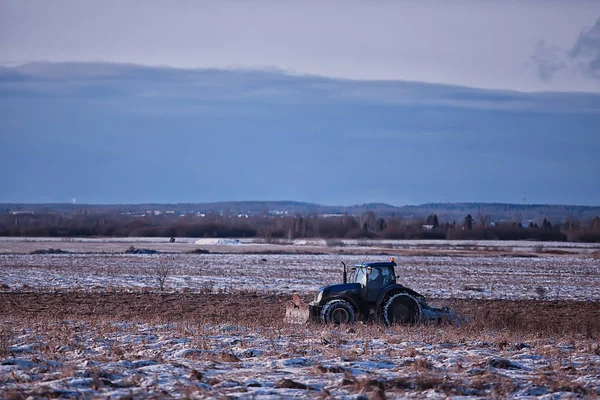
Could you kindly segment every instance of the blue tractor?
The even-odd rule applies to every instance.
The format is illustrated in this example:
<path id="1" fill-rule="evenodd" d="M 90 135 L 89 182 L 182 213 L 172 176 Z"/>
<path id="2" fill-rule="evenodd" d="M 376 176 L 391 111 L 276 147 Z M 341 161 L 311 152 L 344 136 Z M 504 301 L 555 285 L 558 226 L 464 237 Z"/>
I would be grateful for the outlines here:
<path id="1" fill-rule="evenodd" d="M 294 294 L 291 301 L 286 302 L 286 313 L 284 321 L 291 323 L 305 323 L 310 321 L 335 324 L 350 324 L 358 320 L 367 321 L 373 319 L 382 321 L 388 326 L 395 324 L 413 324 L 420 321 L 429 321 L 459 323 L 459 318 L 448 307 L 438 308 L 431 307 L 427 304 L 423 295 L 397 282 L 395 271 L 396 264 L 393 258 L 388 262 L 371 262 L 354 265 L 349 275 L 345 263 L 343 263 L 343 283 L 322 287 L 309 304 L 303 303 L 298 295 Z"/>

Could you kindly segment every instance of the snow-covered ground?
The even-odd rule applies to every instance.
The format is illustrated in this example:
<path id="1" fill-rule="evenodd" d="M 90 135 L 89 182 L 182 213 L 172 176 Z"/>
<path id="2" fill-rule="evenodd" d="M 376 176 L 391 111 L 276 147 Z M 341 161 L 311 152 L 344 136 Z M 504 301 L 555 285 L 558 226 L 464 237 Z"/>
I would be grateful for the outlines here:
<path id="1" fill-rule="evenodd" d="M 309 293 L 324 285 L 341 281 L 341 261 L 351 264 L 367 261 L 388 261 L 390 256 L 284 254 L 176 254 L 0 254 L 0 285 L 6 285 L 4 290 L 18 290 L 24 287 L 31 289 L 80 289 L 93 290 L 118 289 L 157 289 L 157 270 L 167 269 L 166 290 L 206 291 L 208 287 L 213 290 L 248 290 L 281 293 Z M 490 256 L 485 254 L 478 256 L 396 256 L 398 281 L 430 297 L 465 297 L 511 299 L 536 298 L 590 300 L 600 300 L 600 260 L 583 255 L 541 255 L 536 257 Z"/>
<path id="2" fill-rule="evenodd" d="M 388 398 L 563 398 L 600 396 L 600 347 L 595 323 L 587 330 L 575 327 L 563 335 L 536 331 L 478 330 L 467 324 L 461 327 L 419 326 L 397 326 L 389 329 L 376 325 L 344 327 L 316 326 L 290 326 L 256 322 L 241 309 L 233 309 L 245 322 L 230 319 L 220 324 L 152 319 L 125 321 L 94 312 L 95 302 L 88 313 L 67 319 L 44 300 L 39 315 L 24 317 L 18 308 L 0 315 L 0 398 L 54 397 L 121 398 L 163 397 L 268 399 L 291 398 L 384 398 L 383 391 Z M 13 292 L 44 290 L 81 290 L 158 291 L 158 276 L 166 271 L 166 289 L 178 297 L 190 292 L 232 292 L 235 300 L 237 291 L 284 293 L 311 293 L 320 286 L 341 281 L 341 261 L 351 264 L 367 261 L 384 261 L 395 255 L 400 282 L 430 297 L 442 298 L 549 299 L 600 300 L 600 261 L 588 253 L 597 252 L 599 246 L 563 243 L 507 242 L 423 242 L 364 243 L 345 241 L 335 254 L 271 254 L 269 245 L 253 241 L 231 242 L 190 239 L 175 248 L 167 239 L 124 239 L 119 243 L 94 239 L 89 242 L 53 241 L 41 237 L 38 241 L 0 241 L 9 250 L 0 255 L 0 290 L 9 302 Z M 187 254 L 182 251 L 206 246 L 267 249 L 261 254 Z M 122 254 L 130 246 L 176 250 L 166 254 Z M 86 250 L 69 254 L 28 254 L 32 249 L 69 248 Z M 286 247 L 327 249 L 317 242 L 299 241 Z M 386 255 L 360 255 L 360 249 L 384 248 Z M 411 254 L 403 248 L 445 250 Z M 567 250 L 569 254 L 553 254 L 546 249 Z M 443 252 L 448 249 L 468 252 Z M 344 254 L 352 246 L 352 255 Z"/>
<path id="3" fill-rule="evenodd" d="M 489 250 L 496 249 L 505 251 L 526 252 L 545 250 L 564 250 L 576 252 L 600 251 L 600 244 L 596 243 L 561 242 L 519 241 L 479 240 L 394 240 L 340 239 L 329 240 L 321 239 L 304 239 L 288 240 L 282 239 L 273 241 L 270 245 L 276 245 L 307 247 L 331 247 L 331 245 L 347 247 L 378 247 L 401 250 L 414 249 L 457 250 L 463 249 L 472 250 Z M 172 245 L 169 237 L 159 237 L 155 238 L 139 237 L 74 238 L 30 237 L 0 237 L 0 244 L 37 243 L 45 243 L 56 246 L 81 243 L 94 245 L 111 244 L 161 244 Z M 269 245 L 263 238 L 243 238 L 239 239 L 219 238 L 201 238 L 177 237 L 175 240 L 177 244 L 195 244 L 199 246 L 254 245 Z"/>
<path id="4" fill-rule="evenodd" d="M 21 329 L 8 343 L 7 357 L 0 359 L 0 397 L 74 397 L 131 398 L 162 397 L 268 399 L 291 398 L 359 398 L 363 395 L 420 398 L 462 398 L 521 398 L 538 397 L 550 399 L 577 396 L 592 397 L 600 395 L 600 351 L 594 341 L 563 341 L 552 339 L 523 340 L 508 336 L 491 336 L 458 340 L 439 327 L 382 329 L 361 326 L 328 329 L 254 328 L 228 325 L 156 324 L 120 322 L 59 322 Z"/>

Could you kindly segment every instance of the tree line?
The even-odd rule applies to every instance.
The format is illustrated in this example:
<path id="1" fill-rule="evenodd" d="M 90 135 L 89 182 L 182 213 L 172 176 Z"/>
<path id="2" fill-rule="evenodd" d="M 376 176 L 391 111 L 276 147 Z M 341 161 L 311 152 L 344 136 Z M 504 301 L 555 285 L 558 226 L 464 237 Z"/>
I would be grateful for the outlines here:
<path id="1" fill-rule="evenodd" d="M 307 238 L 392 239 L 422 239 L 521 240 L 600 242 L 600 218 L 596 217 L 588 221 L 580 221 L 574 218 L 555 223 L 546 218 L 541 221 L 532 221 L 525 223 L 518 221 L 493 223 L 488 216 L 467 214 L 461 221 L 442 221 L 435 213 L 425 218 L 377 217 L 373 212 L 366 212 L 359 215 L 322 216 L 318 214 L 285 216 L 258 216 L 243 218 L 215 214 L 202 217 L 193 214 L 179 215 L 153 215 L 137 216 L 114 214 L 100 214 L 64 215 L 57 213 L 16 214 L 0 212 L 0 236 L 89 237 L 198 237 L 263 238 L 267 240 Z"/>

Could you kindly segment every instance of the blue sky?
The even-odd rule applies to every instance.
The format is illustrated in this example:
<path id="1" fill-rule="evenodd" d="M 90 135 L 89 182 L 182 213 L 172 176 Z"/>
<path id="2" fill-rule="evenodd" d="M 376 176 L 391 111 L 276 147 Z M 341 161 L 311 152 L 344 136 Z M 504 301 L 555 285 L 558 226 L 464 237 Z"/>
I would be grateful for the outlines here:
<path id="1" fill-rule="evenodd" d="M 97 3 L 63 0 L 51 2 L 28 0 L 0 2 L 0 167 L 5 173 L 0 202 L 67 202 L 74 198 L 83 203 L 191 202 L 230 200 L 297 200 L 342 205 L 375 201 L 398 205 L 458 201 L 520 202 L 525 192 L 530 203 L 600 204 L 600 160 L 600 1 L 472 2 L 366 2 L 362 1 L 292 2 L 183 1 L 178 3 L 121 1 Z"/>

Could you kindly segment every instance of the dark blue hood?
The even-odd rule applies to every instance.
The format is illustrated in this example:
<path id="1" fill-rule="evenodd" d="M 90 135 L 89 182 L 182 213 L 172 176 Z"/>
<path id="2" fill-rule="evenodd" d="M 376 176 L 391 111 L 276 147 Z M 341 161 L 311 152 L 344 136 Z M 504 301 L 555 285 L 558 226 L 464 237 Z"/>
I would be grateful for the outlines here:
<path id="1" fill-rule="evenodd" d="M 347 283 L 343 284 L 338 284 L 330 285 L 319 288 L 320 291 L 325 290 L 336 292 L 349 290 L 358 289 L 362 286 L 361 285 L 357 283 Z"/>

